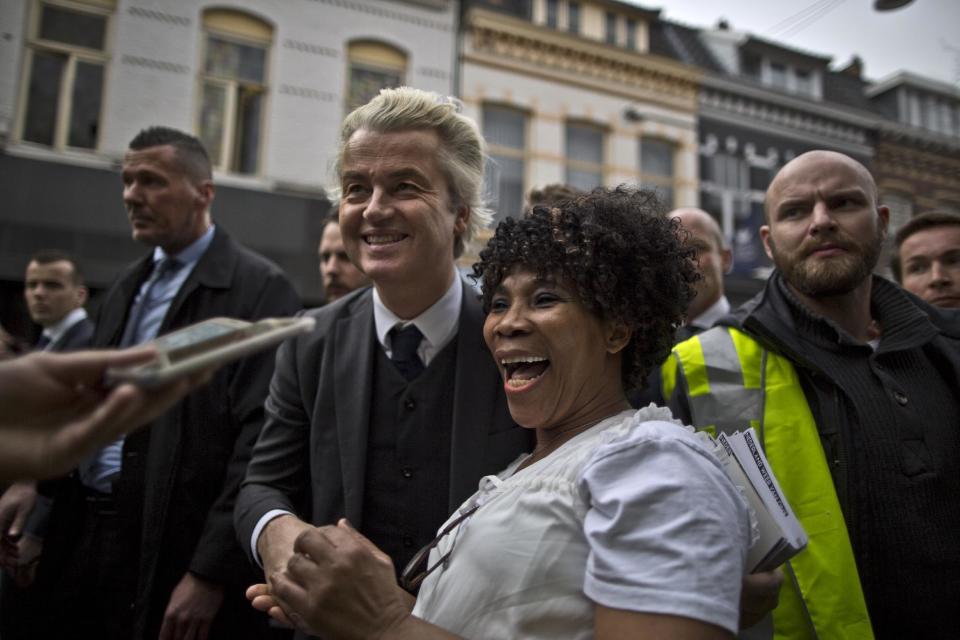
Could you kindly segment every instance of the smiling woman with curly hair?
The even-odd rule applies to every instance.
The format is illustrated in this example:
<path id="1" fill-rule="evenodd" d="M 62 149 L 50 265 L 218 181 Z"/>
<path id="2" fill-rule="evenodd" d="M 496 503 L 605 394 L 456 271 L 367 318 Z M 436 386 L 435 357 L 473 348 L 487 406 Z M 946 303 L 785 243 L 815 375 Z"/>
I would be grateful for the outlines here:
<path id="1" fill-rule="evenodd" d="M 621 188 L 594 192 L 502 222 L 473 270 L 482 283 L 487 316 L 482 333 L 502 376 L 511 414 L 517 423 L 536 432 L 536 447 L 497 476 L 484 477 L 477 492 L 445 523 L 436 540 L 415 556 L 402 575 L 401 585 L 411 593 L 421 586 L 413 611 L 394 581 L 391 562 L 345 522 L 302 534 L 287 575 L 273 579 L 273 597 L 263 596 L 258 605 L 283 618 L 286 611 L 297 625 L 324 637 L 435 638 L 670 638 L 697 639 L 732 638 L 738 627 L 738 603 L 752 523 L 745 503 L 702 438 L 673 420 L 668 410 L 654 406 L 631 411 L 624 393 L 665 357 L 698 275 L 674 223 L 658 214 L 655 200 L 643 191 Z"/>
<path id="2" fill-rule="evenodd" d="M 660 364 L 670 352 L 676 327 L 682 324 L 685 311 L 694 294 L 691 284 L 700 278 L 693 262 L 695 251 L 683 245 L 678 223 L 661 215 L 654 194 L 621 186 L 612 190 L 599 189 L 590 194 L 566 201 L 561 209 L 537 205 L 522 219 L 507 218 L 481 253 L 481 261 L 474 266 L 474 275 L 483 285 L 485 311 L 489 312 L 494 290 L 510 269 L 520 265 L 541 277 L 559 275 L 574 286 L 579 301 L 592 313 L 604 319 L 624 322 L 632 332 L 631 341 L 624 350 L 623 381 L 627 390 L 640 385 L 651 368 Z"/>

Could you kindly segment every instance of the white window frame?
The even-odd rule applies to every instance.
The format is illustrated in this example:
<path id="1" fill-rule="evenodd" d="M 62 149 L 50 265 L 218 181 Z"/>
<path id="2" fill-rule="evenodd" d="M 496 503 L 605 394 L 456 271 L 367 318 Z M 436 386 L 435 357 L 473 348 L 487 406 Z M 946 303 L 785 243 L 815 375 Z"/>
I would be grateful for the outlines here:
<path id="1" fill-rule="evenodd" d="M 20 84 L 15 140 L 21 143 L 62 151 L 66 150 L 90 153 L 99 152 L 102 141 L 102 125 L 104 120 L 106 87 L 110 57 L 113 9 L 91 5 L 81 5 L 53 0 L 34 0 L 30 9 L 29 36 L 24 46 L 24 71 Z M 39 50 L 68 56 L 59 87 L 52 145 L 27 140 L 23 138 L 27 118 L 30 82 L 32 75 L 35 52 Z M 78 61 L 99 64 L 103 67 L 103 81 L 101 88 L 100 111 L 98 115 L 98 131 L 96 143 L 92 148 L 68 146 L 70 120 L 73 110 L 73 88 L 76 77 L 76 68 Z M 91 14 L 105 18 L 103 50 L 98 50 L 40 38 L 39 33 L 43 4 L 72 12 Z"/>

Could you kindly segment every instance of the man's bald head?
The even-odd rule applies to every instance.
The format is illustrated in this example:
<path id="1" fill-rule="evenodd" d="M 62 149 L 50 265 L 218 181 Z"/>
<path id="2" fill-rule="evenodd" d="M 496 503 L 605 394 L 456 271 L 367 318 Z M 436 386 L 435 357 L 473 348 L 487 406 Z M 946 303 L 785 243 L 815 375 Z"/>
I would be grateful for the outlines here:
<path id="1" fill-rule="evenodd" d="M 713 305 L 724 295 L 723 275 L 729 271 L 732 265 L 732 252 L 726 245 L 722 232 L 717 222 L 709 213 L 697 208 L 683 208 L 672 211 L 668 216 L 680 222 L 684 231 L 688 233 L 685 243 L 696 250 L 698 269 L 702 276 L 694 285 L 697 294 L 688 306 L 687 313 L 688 322 L 692 322 Z"/>
<path id="2" fill-rule="evenodd" d="M 768 224 L 771 219 L 771 213 L 783 196 L 783 192 L 795 183 L 798 174 L 802 174 L 814 167 L 844 166 L 853 171 L 858 177 L 863 187 L 875 206 L 879 198 L 879 192 L 874 178 L 863 164 L 852 158 L 842 153 L 826 150 L 813 150 L 800 155 L 783 166 L 777 173 L 767 189 L 764 205 L 765 220 Z"/>
<path id="3" fill-rule="evenodd" d="M 760 235 L 766 251 L 789 286 L 796 292 L 812 300 L 841 296 L 870 285 L 870 275 L 879 257 L 889 218 L 889 208 L 877 204 L 877 185 L 864 165 L 849 157 L 832 151 L 814 151 L 802 155 L 785 165 L 776 176 L 768 189 L 765 204 L 767 223 L 760 228 Z"/>
<path id="4" fill-rule="evenodd" d="M 724 237 L 721 229 L 715 218 L 707 212 L 698 208 L 690 207 L 688 208 L 681 208 L 671 211 L 668 217 L 678 219 L 685 228 L 700 227 L 711 236 L 715 243 L 718 250 L 722 250 L 726 245 Z"/>

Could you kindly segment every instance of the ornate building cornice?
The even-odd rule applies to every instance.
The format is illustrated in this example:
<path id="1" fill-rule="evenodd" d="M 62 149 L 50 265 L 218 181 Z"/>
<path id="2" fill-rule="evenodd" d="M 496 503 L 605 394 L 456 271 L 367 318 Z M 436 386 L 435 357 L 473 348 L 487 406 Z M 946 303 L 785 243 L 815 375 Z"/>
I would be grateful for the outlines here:
<path id="1" fill-rule="evenodd" d="M 827 110 L 814 109 L 767 99 L 746 93 L 705 85 L 700 95 L 701 116 L 712 117 L 749 128 L 757 128 L 784 136 L 815 142 L 837 148 L 843 148 L 861 155 L 872 155 L 870 136 L 870 131 L 875 121 L 831 117 Z"/>
<path id="2" fill-rule="evenodd" d="M 908 146 L 933 153 L 945 154 L 960 158 L 960 137 L 950 137 L 932 132 L 924 129 L 890 121 L 883 121 L 879 127 L 879 140 L 885 142 Z"/>
<path id="3" fill-rule="evenodd" d="M 466 23 L 467 46 L 463 56 L 464 61 L 544 78 L 638 101 L 658 104 L 677 110 L 693 113 L 697 111 L 697 95 L 702 74 L 692 67 L 652 55 L 628 51 L 564 32 L 538 26 L 520 19 L 474 8 L 469 12 Z"/>

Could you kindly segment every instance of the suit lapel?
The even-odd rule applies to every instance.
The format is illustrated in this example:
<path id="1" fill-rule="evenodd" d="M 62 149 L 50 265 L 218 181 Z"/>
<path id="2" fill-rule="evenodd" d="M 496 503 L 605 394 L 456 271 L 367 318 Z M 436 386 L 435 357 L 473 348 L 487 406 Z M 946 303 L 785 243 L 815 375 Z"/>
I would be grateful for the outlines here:
<path id="1" fill-rule="evenodd" d="M 188 299 L 201 286 L 212 289 L 230 287 L 237 255 L 231 249 L 231 242 L 228 235 L 218 227 L 210 244 L 178 291 L 170 305 L 158 331 L 159 336 L 175 328 L 179 328 L 202 319 L 186 314 L 181 317 L 181 310 Z"/>
<path id="2" fill-rule="evenodd" d="M 457 337 L 457 352 L 451 447 L 449 508 L 451 512 L 459 506 L 464 496 L 472 495 L 477 489 L 476 483 L 486 470 L 484 464 L 487 435 L 492 423 L 497 393 L 496 379 L 491 375 L 492 367 L 491 356 L 482 339 L 482 311 L 476 292 L 463 282 L 464 291 Z"/>
<path id="3" fill-rule="evenodd" d="M 362 515 L 367 444 L 372 398 L 372 385 L 375 349 L 380 348 L 375 336 L 372 302 L 372 289 L 359 298 L 352 313 L 337 320 L 333 334 L 329 339 L 333 344 L 326 347 L 334 350 L 333 370 L 336 411 L 336 425 L 340 450 L 342 479 L 344 491 L 345 515 L 355 527 L 360 528 Z M 330 416 L 318 416 L 317 420 L 321 423 Z"/>
<path id="4" fill-rule="evenodd" d="M 153 266 L 152 253 L 148 253 L 128 269 L 117 284 L 117 297 L 111 296 L 101 304 L 100 313 L 96 322 L 97 346 L 115 346 L 120 343 L 131 307 L 138 291 L 143 282 L 148 278 Z"/>

